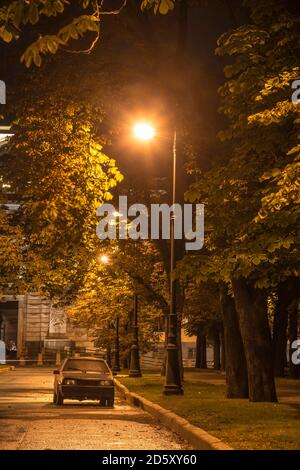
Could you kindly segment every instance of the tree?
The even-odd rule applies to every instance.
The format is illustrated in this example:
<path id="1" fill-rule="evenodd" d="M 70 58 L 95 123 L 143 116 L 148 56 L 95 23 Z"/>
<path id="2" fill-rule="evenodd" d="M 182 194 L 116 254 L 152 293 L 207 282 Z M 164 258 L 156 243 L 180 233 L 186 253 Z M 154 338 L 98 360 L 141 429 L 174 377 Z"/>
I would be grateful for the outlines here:
<path id="1" fill-rule="evenodd" d="M 191 279 L 184 288 L 185 298 L 183 313 L 183 323 L 188 335 L 196 335 L 197 339 L 196 344 L 196 362 L 195 367 L 200 368 L 207 368 L 206 353 L 207 339 L 212 339 L 214 350 L 214 368 L 219 371 L 221 364 L 221 348 L 220 339 L 222 328 L 222 321 L 220 307 L 220 303 L 218 297 L 218 285 L 212 282 L 204 282 L 197 284 Z"/>
<path id="2" fill-rule="evenodd" d="M 115 9 L 108 8 L 105 1 L 91 0 L 78 0 L 77 7 L 73 7 L 68 0 L 59 0 L 54 2 L 51 0 L 16 0 L 7 2 L 0 8 L 0 38 L 7 43 L 19 38 L 22 33 L 22 29 L 29 24 L 34 26 L 40 23 L 44 17 L 52 19 L 56 29 L 54 34 L 39 34 L 38 39 L 28 46 L 20 59 L 28 68 L 33 63 L 37 66 L 41 65 L 42 60 L 41 56 L 48 53 L 55 54 L 59 48 L 65 47 L 73 40 L 77 41 L 87 33 L 93 33 L 94 35 L 89 46 L 80 52 L 90 53 L 93 49 L 100 37 L 100 25 L 103 17 L 109 15 L 117 15 L 127 6 L 127 0 L 121 0 Z M 140 2 L 142 10 L 153 8 L 155 13 L 165 14 L 174 8 L 174 0 L 144 0 Z M 65 18 L 67 15 L 67 23 L 61 28 L 61 17 Z M 78 16 L 69 20 L 70 12 Z M 82 14 L 78 15 L 78 10 Z"/>
<path id="3" fill-rule="evenodd" d="M 14 294 L 19 292 L 25 289 L 26 283 L 24 276 L 24 265 L 25 261 L 24 250 L 24 236 L 21 227 L 13 225 L 10 215 L 5 208 L 0 207 L 0 297 L 5 294 L 9 293 Z"/>
<path id="4" fill-rule="evenodd" d="M 139 300 L 139 341 L 141 351 L 146 352 L 158 339 L 158 325 L 162 315 L 162 311 L 157 302 L 159 295 L 155 293 L 153 285 L 143 270 L 142 258 L 145 262 L 146 253 L 138 249 L 134 258 L 123 253 L 116 243 L 109 243 L 104 253 L 109 253 L 109 265 L 101 264 L 101 253 L 93 261 L 92 259 L 81 287 L 72 303 L 67 310 L 72 321 L 89 329 L 97 341 L 97 345 L 107 349 L 113 349 L 114 325 L 117 314 L 120 321 L 121 358 L 128 359 L 132 338 L 132 324 L 133 294 L 137 293 Z M 144 263 L 146 269 L 150 272 L 152 266 L 148 257 L 148 263 Z M 155 277 L 154 271 L 149 277 Z M 142 269 L 138 269 L 141 265 Z"/>
<path id="5" fill-rule="evenodd" d="M 16 201 L 21 203 L 16 217 L 24 232 L 26 249 L 39 259 L 39 263 L 28 264 L 27 269 L 31 272 L 33 287 L 51 297 L 67 297 L 78 288 L 88 266 L 90 258 L 99 244 L 95 229 L 97 224 L 96 208 L 105 201 L 112 198 L 111 190 L 123 179 L 114 161 L 103 152 L 105 138 L 100 133 L 102 118 L 99 110 L 93 110 L 87 106 L 66 99 L 58 95 L 37 100 L 33 105 L 28 101 L 19 102 L 19 113 L 12 128 L 14 133 L 1 168 L 4 181 L 9 184 Z"/>
<path id="6" fill-rule="evenodd" d="M 229 118 L 230 125 L 220 136 L 227 148 L 228 157 L 204 174 L 191 186 L 187 195 L 190 201 L 199 200 L 207 204 L 206 217 L 206 247 L 211 254 L 188 260 L 189 266 L 185 266 L 185 272 L 197 278 L 209 278 L 226 283 L 232 287 L 247 364 L 250 401 L 276 400 L 272 366 L 272 350 L 267 311 L 267 290 L 288 277 L 297 273 L 299 244 L 297 226 L 300 222 L 293 177 L 287 187 L 277 169 L 290 165 L 290 149 L 297 145 L 298 122 L 294 115 L 299 112 L 290 106 L 290 79 L 295 72 L 297 52 L 291 48 L 291 44 L 298 44 L 296 20 L 286 7 L 286 2 L 268 2 L 268 6 L 254 0 L 247 3 L 253 22 L 226 33 L 220 38 L 217 53 L 231 56 L 231 64 L 225 67 L 227 81 L 220 91 L 222 102 L 221 111 Z M 282 204 L 265 211 L 267 205 L 277 191 L 291 194 Z M 284 84 L 278 79 L 284 69 L 292 71 Z M 287 99 L 282 102 L 283 95 Z"/>

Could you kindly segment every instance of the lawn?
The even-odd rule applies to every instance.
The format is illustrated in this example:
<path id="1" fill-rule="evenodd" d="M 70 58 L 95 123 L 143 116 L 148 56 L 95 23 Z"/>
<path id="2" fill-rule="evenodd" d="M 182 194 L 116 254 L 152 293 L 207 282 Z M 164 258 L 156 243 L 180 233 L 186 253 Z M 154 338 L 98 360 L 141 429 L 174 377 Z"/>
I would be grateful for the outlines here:
<path id="1" fill-rule="evenodd" d="M 193 424 L 202 428 L 236 449 L 266 449 L 285 450 L 300 449 L 300 405 L 275 404 L 267 403 L 251 403 L 247 400 L 231 400 L 225 398 L 225 385 L 212 385 L 189 378 L 184 382 L 184 396 L 170 396 L 166 397 L 162 395 L 162 390 L 164 379 L 158 375 L 152 373 L 138 379 L 123 377 L 118 379 L 132 391 L 170 410 L 187 419 Z"/>

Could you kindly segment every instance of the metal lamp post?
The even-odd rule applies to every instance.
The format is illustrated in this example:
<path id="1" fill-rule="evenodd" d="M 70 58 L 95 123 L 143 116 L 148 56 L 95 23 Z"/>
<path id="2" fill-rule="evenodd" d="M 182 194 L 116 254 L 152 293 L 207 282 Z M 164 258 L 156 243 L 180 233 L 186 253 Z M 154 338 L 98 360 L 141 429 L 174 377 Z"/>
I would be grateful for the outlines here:
<path id="1" fill-rule="evenodd" d="M 166 378 L 163 393 L 167 395 L 179 395 L 183 394 L 180 371 L 179 352 L 177 338 L 178 322 L 176 304 L 176 295 L 177 281 L 173 277 L 176 264 L 177 249 L 175 238 L 175 217 L 174 206 L 173 208 L 171 219 L 170 236 L 171 240 L 170 255 L 170 308 L 167 325 L 168 333 L 167 355 L 166 368 Z M 156 134 L 154 127 L 144 122 L 139 122 L 133 127 L 134 134 L 138 139 L 146 141 L 154 138 Z M 173 145 L 173 170 L 172 193 L 172 201 L 173 207 L 176 202 L 176 187 L 177 159 L 177 141 L 176 130 L 174 130 Z"/>
<path id="2" fill-rule="evenodd" d="M 115 327 L 115 344 L 113 358 L 113 365 L 112 370 L 114 374 L 118 374 L 116 373 L 120 372 L 120 359 L 119 340 L 119 317 L 117 314 L 116 318 Z"/>
<path id="3" fill-rule="evenodd" d="M 174 277 L 174 272 L 176 265 L 176 253 L 175 226 L 175 209 L 174 205 L 176 202 L 176 184 L 177 162 L 177 141 L 176 130 L 174 131 L 173 148 L 173 169 L 172 192 L 172 198 L 173 210 L 171 215 L 170 240 L 171 245 L 170 248 L 170 307 L 167 324 L 168 332 L 167 357 L 166 364 L 166 375 L 163 393 L 166 395 L 179 395 L 183 394 L 181 380 L 178 343 L 177 339 L 178 323 L 176 304 L 176 299 L 177 281 Z"/>
<path id="4" fill-rule="evenodd" d="M 136 293 L 134 296 L 133 315 L 132 338 L 131 353 L 130 360 L 130 364 L 129 377 L 141 377 L 142 375 L 140 367 L 139 353 L 138 332 L 138 297 Z"/>

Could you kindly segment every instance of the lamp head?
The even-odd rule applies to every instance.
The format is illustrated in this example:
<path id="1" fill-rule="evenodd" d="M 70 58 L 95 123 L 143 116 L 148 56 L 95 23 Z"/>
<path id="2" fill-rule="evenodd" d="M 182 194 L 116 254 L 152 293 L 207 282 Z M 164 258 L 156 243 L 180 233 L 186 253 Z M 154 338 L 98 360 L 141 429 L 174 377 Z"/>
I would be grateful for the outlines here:
<path id="1" fill-rule="evenodd" d="M 139 122 L 134 125 L 133 130 L 134 135 L 137 139 L 145 141 L 149 141 L 153 139 L 156 133 L 155 129 L 150 123 L 146 122 Z"/>

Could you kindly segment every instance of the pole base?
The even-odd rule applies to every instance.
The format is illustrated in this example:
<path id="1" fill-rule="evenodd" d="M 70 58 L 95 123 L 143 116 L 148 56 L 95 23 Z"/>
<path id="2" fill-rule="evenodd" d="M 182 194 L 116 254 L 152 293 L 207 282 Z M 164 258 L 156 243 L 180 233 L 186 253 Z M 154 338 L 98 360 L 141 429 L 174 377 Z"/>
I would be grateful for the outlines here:
<path id="1" fill-rule="evenodd" d="M 142 377 L 142 375 L 141 371 L 135 370 L 130 370 L 128 375 L 130 376 L 128 377 L 133 377 L 137 378 L 138 377 Z"/>
<path id="2" fill-rule="evenodd" d="M 177 386 L 178 385 L 165 385 L 164 387 L 163 394 L 166 395 L 183 395 L 184 393 L 182 388 Z"/>

